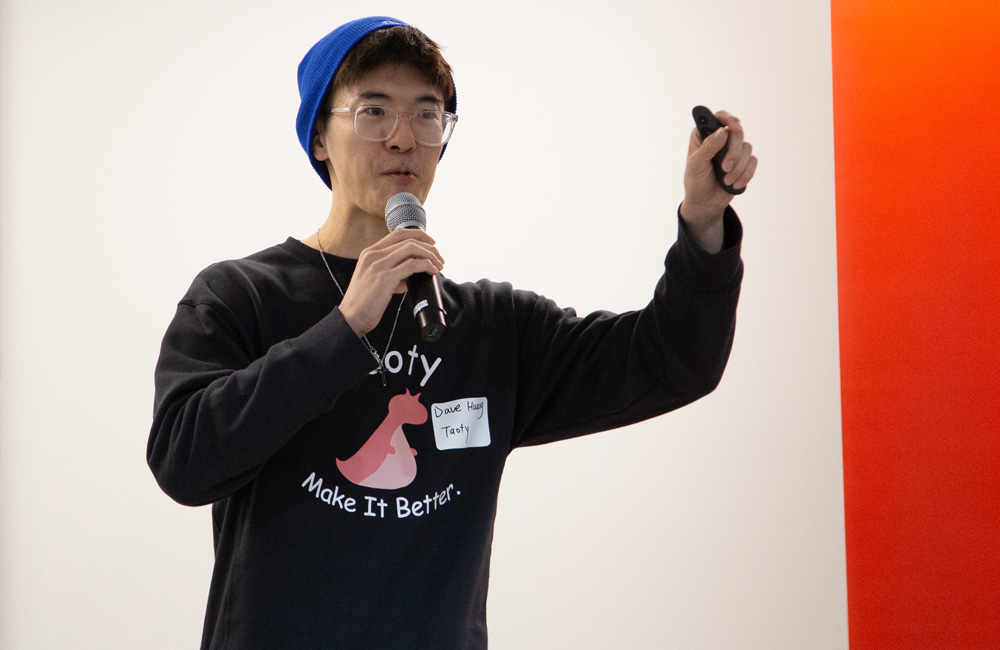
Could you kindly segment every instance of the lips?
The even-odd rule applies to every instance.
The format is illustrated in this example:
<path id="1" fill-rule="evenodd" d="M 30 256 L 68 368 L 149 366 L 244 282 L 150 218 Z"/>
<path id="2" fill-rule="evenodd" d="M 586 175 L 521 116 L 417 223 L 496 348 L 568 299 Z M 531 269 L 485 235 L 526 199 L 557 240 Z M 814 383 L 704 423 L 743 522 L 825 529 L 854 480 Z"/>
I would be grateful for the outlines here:
<path id="1" fill-rule="evenodd" d="M 409 188 L 416 180 L 417 176 L 409 168 L 400 168 L 398 169 L 393 169 L 383 173 L 383 175 L 387 177 L 392 184 L 400 188 Z"/>

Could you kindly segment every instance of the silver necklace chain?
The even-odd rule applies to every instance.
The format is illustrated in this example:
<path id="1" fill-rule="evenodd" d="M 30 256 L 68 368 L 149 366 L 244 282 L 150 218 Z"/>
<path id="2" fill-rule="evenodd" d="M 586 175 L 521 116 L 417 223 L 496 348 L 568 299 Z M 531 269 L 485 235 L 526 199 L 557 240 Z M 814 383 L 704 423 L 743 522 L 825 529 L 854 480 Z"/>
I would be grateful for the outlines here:
<path id="1" fill-rule="evenodd" d="M 402 306 L 405 300 L 406 294 L 404 293 L 400 301 L 387 342 L 385 350 L 381 356 L 367 338 L 366 334 L 361 336 L 362 340 L 378 364 L 377 370 L 381 376 L 383 386 L 387 385 L 385 373 L 386 369 L 384 364 L 384 360 L 388 353 L 390 344 L 394 334 Z M 321 258 L 330 276 L 341 295 L 342 299 L 345 297 L 345 293 L 335 276 L 326 257 L 320 238 L 319 231 L 317 231 L 316 236 L 318 248 L 321 254 Z"/>

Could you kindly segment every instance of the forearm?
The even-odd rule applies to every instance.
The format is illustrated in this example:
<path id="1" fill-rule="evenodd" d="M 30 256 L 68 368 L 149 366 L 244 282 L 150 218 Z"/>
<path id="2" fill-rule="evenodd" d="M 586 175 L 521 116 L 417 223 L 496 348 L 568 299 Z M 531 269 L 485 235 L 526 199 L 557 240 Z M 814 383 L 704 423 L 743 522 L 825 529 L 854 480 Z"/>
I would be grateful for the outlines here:
<path id="1" fill-rule="evenodd" d="M 192 344 L 206 330 L 204 319 L 179 313 L 167 334 L 156 372 L 156 398 L 153 423 L 147 449 L 147 461 L 162 489 L 175 500 L 190 505 L 202 505 L 225 497 L 252 480 L 261 465 L 278 451 L 308 422 L 331 407 L 340 394 L 373 368 L 373 360 L 338 312 L 334 312 L 298 337 L 275 344 L 263 356 L 240 367 L 232 343 L 220 339 Z M 216 357 L 210 358 L 198 352 L 211 348 L 215 342 Z"/>
<path id="2" fill-rule="evenodd" d="M 739 253 L 741 227 L 733 212 L 727 219 L 726 247 L 716 256 L 703 251 L 683 225 L 678 240 L 667 256 L 665 271 L 657 285 L 653 300 L 643 310 L 623 314 L 597 313 L 581 318 L 559 313 L 550 302 L 539 301 L 524 337 L 519 396 L 519 428 L 523 433 L 517 444 L 537 444 L 630 424 L 678 408 L 711 392 L 719 383 L 732 345 L 742 269 Z M 532 347 L 533 342 L 545 341 L 538 350 Z"/>
<path id="3" fill-rule="evenodd" d="M 670 329 L 660 331 L 660 340 L 664 342 L 665 348 L 698 387 L 697 392 L 703 395 L 713 390 L 721 379 L 731 348 L 735 327 L 735 319 L 743 271 L 740 255 L 742 227 L 734 212 L 728 208 L 719 222 L 718 245 L 714 252 L 708 249 L 683 219 L 679 219 L 679 235 L 677 243 L 668 254 L 667 269 L 657 288 L 657 297 L 651 305 L 656 311 L 658 319 L 671 319 Z"/>

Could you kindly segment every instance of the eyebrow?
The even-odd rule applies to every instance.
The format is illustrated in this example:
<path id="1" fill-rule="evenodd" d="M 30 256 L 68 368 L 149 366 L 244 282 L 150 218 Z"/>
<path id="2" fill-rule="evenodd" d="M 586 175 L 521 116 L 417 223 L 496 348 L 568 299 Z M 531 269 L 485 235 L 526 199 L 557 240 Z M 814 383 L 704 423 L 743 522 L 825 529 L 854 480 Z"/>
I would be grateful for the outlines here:
<path id="1" fill-rule="evenodd" d="M 363 92 L 358 95 L 359 99 L 371 101 L 380 101 L 391 102 L 391 97 L 386 93 L 378 91 L 366 91 L 368 92 Z M 438 95 L 432 94 L 428 94 L 420 96 L 416 99 L 416 103 L 428 103 L 443 104 L 443 100 Z"/>

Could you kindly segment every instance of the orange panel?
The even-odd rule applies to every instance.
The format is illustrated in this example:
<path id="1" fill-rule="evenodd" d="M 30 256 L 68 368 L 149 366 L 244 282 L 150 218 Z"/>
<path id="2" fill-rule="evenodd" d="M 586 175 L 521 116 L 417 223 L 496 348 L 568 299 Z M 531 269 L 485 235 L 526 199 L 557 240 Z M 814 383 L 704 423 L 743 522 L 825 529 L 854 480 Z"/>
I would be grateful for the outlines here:
<path id="1" fill-rule="evenodd" d="M 948 0 L 831 0 L 832 18 L 838 256 L 850 642 L 853 650 L 1000 648 L 1000 135 L 1000 2 Z"/>

